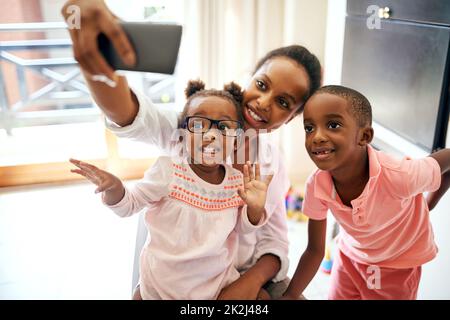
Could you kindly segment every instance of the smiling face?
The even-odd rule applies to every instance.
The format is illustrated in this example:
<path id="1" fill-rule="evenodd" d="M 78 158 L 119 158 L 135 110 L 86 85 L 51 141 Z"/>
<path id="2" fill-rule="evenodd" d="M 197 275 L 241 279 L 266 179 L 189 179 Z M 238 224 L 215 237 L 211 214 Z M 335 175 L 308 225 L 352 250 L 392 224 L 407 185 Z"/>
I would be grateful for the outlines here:
<path id="1" fill-rule="evenodd" d="M 373 132 L 371 126 L 359 127 L 355 116 L 351 113 L 349 104 L 347 100 L 341 97 L 327 93 L 321 93 L 313 96 L 309 99 L 305 106 L 304 115 L 304 126 L 306 134 L 305 146 L 310 157 L 319 169 L 331 172 L 344 169 L 352 170 L 354 164 L 361 160 L 364 154 L 366 145 L 372 140 Z"/>
<path id="2" fill-rule="evenodd" d="M 302 105 L 309 89 L 309 78 L 304 68 L 299 65 L 294 61 L 285 57 L 276 57 L 269 60 L 260 67 L 253 76 L 250 84 L 244 93 L 243 109 L 244 125 L 245 129 L 251 128 L 272 130 L 276 129 L 293 118 L 298 110 Z"/>
<path id="3" fill-rule="evenodd" d="M 213 167 L 223 163 L 227 157 L 232 151 L 234 146 L 235 138 L 223 135 L 213 124 L 210 130 L 205 133 L 193 133 L 187 130 L 187 150 L 193 163 Z M 190 117 L 194 116 L 203 117 L 213 120 L 231 120 L 238 121 L 238 117 L 236 108 L 233 103 L 225 98 L 214 96 L 199 96 L 191 100 L 185 117 Z M 194 124 L 194 129 L 201 129 L 204 123 L 197 120 Z"/>

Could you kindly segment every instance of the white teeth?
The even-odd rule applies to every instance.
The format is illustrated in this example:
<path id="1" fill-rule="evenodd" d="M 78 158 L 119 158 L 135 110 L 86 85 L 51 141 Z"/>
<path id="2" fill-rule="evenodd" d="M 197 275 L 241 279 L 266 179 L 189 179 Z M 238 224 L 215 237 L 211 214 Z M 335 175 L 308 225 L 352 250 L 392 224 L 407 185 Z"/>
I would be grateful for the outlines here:
<path id="1" fill-rule="evenodd" d="M 263 119 L 261 118 L 254 112 L 250 109 L 248 107 L 248 112 L 254 120 L 259 121 L 263 121 Z"/>
<path id="2" fill-rule="evenodd" d="M 216 149 L 212 147 L 204 147 L 203 150 L 203 152 L 208 153 L 212 153 L 216 152 Z"/>
<path id="3" fill-rule="evenodd" d="M 325 151 L 320 151 L 312 152 L 317 155 L 322 154 L 328 154 L 332 152 L 331 150 L 323 150 Z"/>

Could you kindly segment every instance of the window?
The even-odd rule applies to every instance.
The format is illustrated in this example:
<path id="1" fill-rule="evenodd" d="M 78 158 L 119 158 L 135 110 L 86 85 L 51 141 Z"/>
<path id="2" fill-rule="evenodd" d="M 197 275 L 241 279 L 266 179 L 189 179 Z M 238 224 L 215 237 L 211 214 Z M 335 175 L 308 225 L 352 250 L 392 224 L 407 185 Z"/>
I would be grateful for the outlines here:
<path id="1" fill-rule="evenodd" d="M 62 181 L 77 178 L 69 172 L 70 165 L 67 161 L 71 157 L 87 160 L 104 167 L 115 168 L 122 173 L 122 177 L 139 177 L 152 160 L 157 154 L 155 148 L 128 141 L 117 141 L 114 135 L 104 129 L 103 117 L 99 109 L 94 104 L 76 62 L 73 58 L 70 39 L 60 12 L 65 0 L 31 0 L 24 2 L 9 0 L 2 0 L 0 6 L 0 79 L 0 186 L 41 182 Z M 115 14 L 124 19 L 134 21 L 145 20 L 178 22 L 181 16 L 180 6 L 174 1 L 131 1 L 111 0 L 106 3 Z M 132 86 L 145 92 L 156 103 L 165 103 L 171 106 L 176 101 L 175 88 L 175 76 L 156 74 L 127 73 L 127 78 Z"/>

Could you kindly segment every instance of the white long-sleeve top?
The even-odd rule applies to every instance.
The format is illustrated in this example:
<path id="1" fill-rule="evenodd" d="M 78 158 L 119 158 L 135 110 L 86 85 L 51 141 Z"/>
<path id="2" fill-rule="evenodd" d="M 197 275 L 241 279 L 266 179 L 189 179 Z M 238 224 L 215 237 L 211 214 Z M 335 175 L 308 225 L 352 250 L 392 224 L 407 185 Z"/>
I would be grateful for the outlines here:
<path id="1" fill-rule="evenodd" d="M 284 162 L 278 149 L 267 141 L 262 133 L 259 137 L 259 146 L 265 156 L 257 159 L 261 166 L 261 175 L 274 174 L 269 187 L 265 206 L 268 222 L 254 233 L 239 235 L 239 246 L 236 264 L 239 271 L 244 272 L 256 263 L 262 255 L 272 254 L 279 258 L 281 263 L 281 268 L 272 281 L 277 282 L 286 278 L 289 266 L 288 253 L 289 242 L 287 236 L 285 197 L 290 185 Z M 147 143 L 159 147 L 163 154 L 171 154 L 173 146 L 173 134 L 178 125 L 179 112 L 166 107 L 153 104 L 148 97 L 134 89 L 139 105 L 138 113 L 132 124 L 122 127 L 107 119 L 106 126 L 119 137 Z"/>
<path id="2" fill-rule="evenodd" d="M 235 259 L 238 249 L 238 233 L 251 233 L 267 222 L 264 214 L 257 225 L 253 225 L 248 219 L 246 207 L 236 191 L 242 184 L 242 173 L 225 164 L 225 176 L 221 184 L 211 184 L 199 178 L 187 163 L 174 163 L 170 157 L 160 157 L 156 162 L 145 174 L 144 178 L 138 182 L 131 189 L 126 188 L 124 196 L 120 202 L 109 207 L 119 216 L 126 217 L 145 209 L 145 221 L 150 237 L 142 250 L 140 258 L 140 291 L 143 299 L 216 299 L 221 290 L 240 276 L 235 266 Z"/>

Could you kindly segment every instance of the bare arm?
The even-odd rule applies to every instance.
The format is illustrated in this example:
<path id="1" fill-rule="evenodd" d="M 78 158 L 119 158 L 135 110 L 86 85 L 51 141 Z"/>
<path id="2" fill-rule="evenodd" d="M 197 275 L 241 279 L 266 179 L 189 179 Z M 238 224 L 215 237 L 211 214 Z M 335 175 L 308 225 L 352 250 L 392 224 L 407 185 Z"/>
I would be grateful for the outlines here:
<path id="1" fill-rule="evenodd" d="M 83 74 L 85 78 L 92 96 L 95 101 L 107 118 L 122 127 L 129 125 L 134 121 L 139 109 L 139 105 L 135 95 L 129 87 L 126 78 L 122 76 L 116 76 L 116 87 L 111 87 L 103 82 L 91 80 L 89 76 L 83 71 Z"/>
<path id="2" fill-rule="evenodd" d="M 271 254 L 267 254 L 260 257 L 256 263 L 250 268 L 238 279 L 222 290 L 218 298 L 223 300 L 238 299 L 246 299 L 253 300 L 257 299 L 259 293 L 262 287 L 278 273 L 281 267 L 279 258 Z M 265 204 L 267 189 L 273 176 L 269 175 L 264 182 L 261 181 L 260 168 L 259 164 L 255 164 L 255 172 L 251 167 L 250 162 L 244 165 L 243 184 L 243 188 L 238 190 L 240 196 L 247 203 L 247 213 L 249 221 L 254 225 L 258 224 L 262 217 L 265 211 Z"/>
<path id="3" fill-rule="evenodd" d="M 286 291 L 283 296 L 284 299 L 298 299 L 317 272 L 317 271 L 324 256 L 325 250 L 326 224 L 326 220 L 315 220 L 309 219 L 308 226 L 308 245 L 300 260 L 293 277 Z"/>
<path id="4" fill-rule="evenodd" d="M 218 298 L 220 300 L 256 300 L 262 287 L 277 274 L 280 269 L 281 265 L 279 258 L 270 254 L 261 256 L 261 258 L 238 279 L 222 290 Z"/>
<path id="5" fill-rule="evenodd" d="M 436 152 L 430 155 L 430 157 L 434 158 L 439 164 L 441 171 L 442 176 L 441 185 L 438 190 L 430 193 L 427 198 L 427 201 L 429 209 L 432 210 L 436 205 L 449 188 L 450 186 L 450 149 L 444 149 Z"/>
<path id="6" fill-rule="evenodd" d="M 108 118 L 121 126 L 131 124 L 137 114 L 138 109 L 138 105 L 124 77 L 119 77 L 112 69 L 105 60 L 99 51 L 97 45 L 97 38 L 100 33 L 104 33 L 112 42 L 119 55 L 126 64 L 133 65 L 136 60 L 135 54 L 129 41 L 125 33 L 120 26 L 119 20 L 108 8 L 103 0 L 68 0 L 60 11 L 66 20 L 72 15 L 69 7 L 74 5 L 79 8 L 81 25 L 78 29 L 69 29 L 70 36 L 72 40 L 74 57 L 78 62 L 93 97 L 96 102 Z M 92 75 L 104 75 L 117 84 L 114 88 L 102 82 L 92 80 Z"/>
<path id="7" fill-rule="evenodd" d="M 230 299 L 253 300 L 261 297 L 262 287 L 270 280 L 279 281 L 284 280 L 288 267 L 288 258 L 287 260 L 288 248 L 287 229 L 285 207 L 284 201 L 280 201 L 279 206 L 275 210 L 267 223 L 257 232 L 257 240 L 253 256 L 257 257 L 256 263 L 251 267 L 238 279 L 222 290 L 219 299 Z"/>

